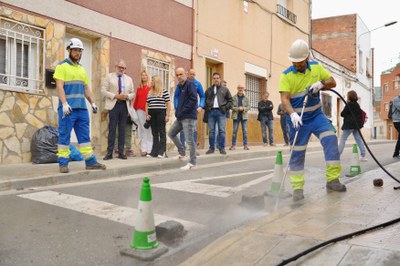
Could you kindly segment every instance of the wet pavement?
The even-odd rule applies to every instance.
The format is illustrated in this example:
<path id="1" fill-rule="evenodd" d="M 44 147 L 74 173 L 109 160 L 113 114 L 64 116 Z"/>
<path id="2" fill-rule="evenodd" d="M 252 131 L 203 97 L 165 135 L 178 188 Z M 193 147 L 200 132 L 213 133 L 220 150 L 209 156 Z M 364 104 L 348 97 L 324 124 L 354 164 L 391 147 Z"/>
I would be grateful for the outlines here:
<path id="1" fill-rule="evenodd" d="M 400 218 L 400 190 L 393 189 L 398 183 L 391 179 L 379 168 L 361 174 L 353 178 L 341 178 L 342 182 L 347 185 L 347 193 L 327 193 L 324 189 L 310 195 L 306 193 L 303 201 L 287 206 L 233 230 L 213 242 L 180 265 L 277 265 L 293 256 L 328 240 Z M 159 159 L 136 157 L 125 160 L 114 159 L 106 162 L 107 170 L 85 171 L 83 162 L 71 162 L 70 173 L 60 175 L 57 164 L 34 165 L 30 163 L 0 165 L 0 192 L 4 193 L 51 185 L 84 181 L 157 171 L 179 168 L 183 164 L 176 158 L 177 152 L 169 152 L 169 158 Z M 400 257 L 400 223 L 395 223 L 390 226 L 325 246 L 297 259 L 288 265 L 399 265 Z M 204 156 L 205 150 L 199 150 L 202 155 L 198 157 L 198 164 L 206 164 L 212 162 L 235 160 L 274 155 L 280 150 L 287 154 L 290 148 L 280 146 L 272 147 L 252 146 L 249 151 L 241 150 L 229 151 L 227 156 L 216 154 Z M 387 166 L 388 172 L 396 174 L 400 172 L 400 160 Z M 383 187 L 375 187 L 372 180 L 381 176 L 384 181 Z M 319 150 L 321 145 L 317 142 L 309 143 L 308 150 Z"/>

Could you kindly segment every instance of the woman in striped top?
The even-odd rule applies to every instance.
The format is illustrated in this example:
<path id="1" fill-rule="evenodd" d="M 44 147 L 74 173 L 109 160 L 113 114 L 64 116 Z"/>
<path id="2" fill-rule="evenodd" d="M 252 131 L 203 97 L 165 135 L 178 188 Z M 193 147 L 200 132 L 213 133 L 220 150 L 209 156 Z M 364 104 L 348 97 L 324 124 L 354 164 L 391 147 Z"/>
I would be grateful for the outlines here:
<path id="1" fill-rule="evenodd" d="M 148 94 L 146 104 L 146 120 L 150 121 L 151 129 L 153 137 L 153 144 L 151 152 L 147 157 L 157 157 L 161 159 L 166 157 L 166 124 L 169 120 L 170 106 L 170 96 L 167 89 L 163 89 L 161 78 L 157 75 L 153 75 L 151 81 L 151 88 Z"/>

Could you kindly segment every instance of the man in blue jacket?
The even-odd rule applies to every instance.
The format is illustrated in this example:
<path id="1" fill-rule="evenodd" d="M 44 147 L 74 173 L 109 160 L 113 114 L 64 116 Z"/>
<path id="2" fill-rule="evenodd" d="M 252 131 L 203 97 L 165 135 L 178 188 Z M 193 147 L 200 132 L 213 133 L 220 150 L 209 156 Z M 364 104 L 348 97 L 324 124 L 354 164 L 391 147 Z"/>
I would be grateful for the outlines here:
<path id="1" fill-rule="evenodd" d="M 184 69 L 181 67 L 176 69 L 176 75 L 179 83 L 176 90 L 179 90 L 179 95 L 175 112 L 176 119 L 169 130 L 168 135 L 171 138 L 178 150 L 179 155 L 179 159 L 183 160 L 185 157 L 185 150 L 180 140 L 177 135 L 183 130 L 184 133 L 187 138 L 190 151 L 190 160 L 188 164 L 180 168 L 183 170 L 188 170 L 193 169 L 196 165 L 196 145 L 194 141 L 194 133 L 197 129 L 197 93 L 195 84 L 191 81 L 187 79 Z"/>
<path id="2" fill-rule="evenodd" d="M 194 69 L 190 69 L 188 73 L 188 80 L 192 81 L 195 85 L 198 97 L 199 97 L 199 101 L 197 110 L 199 114 L 204 108 L 205 104 L 205 96 L 203 88 L 201 83 L 195 78 L 196 74 Z M 176 110 L 176 107 L 177 109 L 180 90 L 176 89 L 175 91 L 174 98 L 174 106 Z M 183 131 L 180 134 L 180 140 L 182 144 L 184 149 L 185 149 L 185 135 Z M 197 140 L 198 138 L 197 127 L 194 133 L 194 141 L 197 146 Z M 196 153 L 197 157 L 200 154 Z"/>

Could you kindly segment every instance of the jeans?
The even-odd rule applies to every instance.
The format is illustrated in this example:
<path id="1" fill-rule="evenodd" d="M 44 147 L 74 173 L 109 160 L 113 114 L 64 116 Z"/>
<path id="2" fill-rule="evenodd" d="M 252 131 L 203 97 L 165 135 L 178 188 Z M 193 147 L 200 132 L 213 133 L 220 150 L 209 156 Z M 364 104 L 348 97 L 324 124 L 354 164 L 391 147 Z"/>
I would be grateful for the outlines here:
<path id="1" fill-rule="evenodd" d="M 342 130 L 342 134 L 340 138 L 339 148 L 339 152 L 341 155 L 344 149 L 345 143 L 348 137 L 352 132 L 354 137 L 354 138 L 359 148 L 361 156 L 363 157 L 366 155 L 366 151 L 360 135 L 358 131 L 359 130 L 353 129 L 344 129 L 346 130 Z"/>
<path id="2" fill-rule="evenodd" d="M 398 132 L 398 137 L 393 156 L 396 157 L 394 156 L 399 156 L 400 144 L 400 122 L 393 122 L 394 126 Z"/>
<path id="3" fill-rule="evenodd" d="M 221 151 L 225 149 L 226 129 L 226 114 L 224 113 L 219 109 L 211 109 L 209 113 L 208 119 L 209 133 L 209 140 L 210 150 L 215 150 L 216 130 L 216 125 L 218 122 L 218 147 Z"/>
<path id="4" fill-rule="evenodd" d="M 268 143 L 267 141 L 266 132 L 266 127 L 268 127 L 268 135 L 269 139 L 269 144 L 273 144 L 274 143 L 273 130 L 273 120 L 270 120 L 266 117 L 262 116 L 261 119 L 260 124 L 261 122 L 261 129 L 262 133 L 263 143 L 266 144 Z"/>
<path id="5" fill-rule="evenodd" d="M 196 145 L 194 139 L 194 133 L 197 129 L 197 120 L 195 119 L 184 119 L 182 120 L 175 120 L 170 129 L 168 133 L 168 135 L 172 140 L 177 148 L 179 154 L 184 156 L 185 154 L 185 150 L 183 145 L 178 137 L 179 132 L 183 131 L 186 136 L 188 136 L 187 141 L 189 146 L 190 152 L 190 163 L 194 165 L 196 165 Z"/>
<path id="6" fill-rule="evenodd" d="M 185 149 L 185 135 L 184 131 L 181 131 L 180 134 L 180 140 L 183 146 L 183 149 Z M 198 133 L 197 132 L 197 128 L 196 126 L 196 131 L 194 133 L 194 141 L 197 146 Z"/>
<path id="7" fill-rule="evenodd" d="M 285 144 L 289 145 L 289 132 L 286 121 L 286 115 L 281 115 L 280 119 L 280 123 L 284 139 Z"/>
<path id="8" fill-rule="evenodd" d="M 243 120 L 242 116 L 241 118 L 234 120 L 233 121 L 233 127 L 232 142 L 232 146 L 235 146 L 236 144 L 237 135 L 239 124 L 240 123 L 242 127 L 243 141 L 243 145 L 247 145 L 247 120 Z"/>

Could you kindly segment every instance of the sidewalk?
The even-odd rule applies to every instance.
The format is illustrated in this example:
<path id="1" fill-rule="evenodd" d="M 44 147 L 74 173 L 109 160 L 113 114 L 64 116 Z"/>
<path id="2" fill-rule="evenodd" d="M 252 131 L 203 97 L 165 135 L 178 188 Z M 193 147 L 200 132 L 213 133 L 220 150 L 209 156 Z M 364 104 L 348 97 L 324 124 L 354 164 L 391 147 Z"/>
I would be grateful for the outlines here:
<path id="1" fill-rule="evenodd" d="M 311 195 L 305 191 L 306 198 L 302 203 L 283 208 L 236 229 L 221 237 L 180 265 L 274 265 L 324 241 L 395 219 L 400 217 L 400 190 L 393 190 L 393 186 L 400 185 L 378 169 L 361 174 L 349 183 L 349 179 L 343 178 L 342 182 L 347 183 L 347 193 L 326 193 L 325 188 Z M 172 169 L 177 169 L 185 164 L 176 159 L 177 151 L 168 152 L 169 158 L 163 159 L 136 157 L 125 160 L 114 159 L 106 162 L 107 170 L 98 170 L 92 171 L 84 170 L 84 162 L 71 162 L 69 174 L 59 174 L 58 164 L 35 165 L 30 163 L 0 165 L 0 192 L 67 183 L 122 176 Z M 400 223 L 319 249 L 289 265 L 301 264 L 306 265 L 398 265 L 400 258 Z M 229 161 L 266 156 L 275 156 L 278 150 L 282 150 L 284 154 L 289 155 L 289 147 L 278 146 L 273 147 L 251 146 L 248 152 L 239 147 L 233 151 L 228 150 L 225 156 L 219 154 L 205 155 L 205 150 L 199 150 L 198 164 L 202 165 L 213 162 Z M 400 168 L 400 162 L 395 162 L 388 167 L 388 171 L 396 175 Z M 320 142 L 309 142 L 307 151 L 321 150 Z M 374 187 L 371 181 L 375 178 L 383 178 L 384 186 L 380 188 Z M 368 144 L 386 143 L 389 141 L 373 141 Z M 348 141 L 347 147 L 352 146 L 352 142 Z"/>
<path id="2" fill-rule="evenodd" d="M 242 266 L 251 265 L 276 265 L 325 241 L 394 220 L 400 218 L 400 191 L 392 188 L 400 185 L 384 173 L 380 168 L 362 174 L 352 180 L 344 177 L 340 180 L 347 185 L 347 193 L 328 193 L 323 189 L 312 195 L 305 194 L 306 198 L 301 202 L 281 209 L 236 229 L 221 237 L 184 262 L 181 266 L 205 265 L 209 266 L 234 265 Z M 318 266 L 341 265 L 399 265 L 400 257 L 400 223 L 396 223 L 390 226 L 335 243 L 316 250 L 287 265 L 314 265 Z M 400 162 L 398 161 L 387 167 L 388 171 L 398 178 Z M 384 182 L 383 187 L 373 187 L 374 178 L 382 178 Z"/>
<path id="3" fill-rule="evenodd" d="M 168 158 L 163 159 L 142 157 L 130 157 L 126 160 L 122 160 L 115 158 L 103 162 L 102 157 L 97 155 L 98 162 L 106 164 L 107 170 L 86 170 L 83 161 L 74 162 L 70 162 L 69 167 L 69 173 L 63 174 L 59 173 L 59 168 L 57 163 L 47 164 L 34 164 L 30 163 L 10 164 L 4 164 L 0 165 L 0 191 L 17 190 L 27 189 L 33 187 L 38 187 L 99 179 L 151 172 L 158 170 L 178 169 L 187 163 L 180 161 L 176 158 L 178 154 L 176 150 L 168 152 Z M 201 149 L 197 151 L 201 154 L 197 158 L 198 165 L 218 162 L 252 158 L 263 156 L 272 156 L 276 155 L 277 151 L 281 150 L 285 153 L 289 153 L 289 147 L 279 144 L 273 147 L 269 146 L 250 146 L 250 150 L 247 151 L 238 146 L 236 150 L 230 151 L 227 146 L 227 155 L 220 155 L 217 149 L 214 154 L 209 155 L 205 155 L 206 150 Z M 321 149 L 319 142 L 314 142 L 309 144 L 308 150 Z"/>
<path id="4" fill-rule="evenodd" d="M 158 169 L 161 170 L 177 169 L 186 164 L 175 158 L 178 154 L 176 150 L 167 153 L 170 158 L 160 159 L 141 157 L 135 157 L 122 160 L 115 158 L 108 161 L 103 161 L 101 156 L 97 156 L 99 162 L 103 163 L 107 166 L 107 170 L 85 170 L 84 162 L 71 162 L 69 166 L 70 172 L 66 174 L 59 173 L 59 168 L 57 163 L 49 164 L 34 164 L 30 163 L 10 164 L 0 164 L 0 192 L 10 190 L 19 190 L 28 188 L 93 180 L 112 177 L 125 176 L 131 174 L 137 174 L 149 172 L 153 172 Z M 289 147 L 284 147 L 281 143 L 276 146 L 250 146 L 250 150 L 247 151 L 238 146 L 236 150 L 230 151 L 227 146 L 227 156 L 219 155 L 218 149 L 213 155 L 205 155 L 206 150 L 198 150 L 201 155 L 197 159 L 199 165 L 215 162 L 228 161 L 243 159 L 254 158 L 262 156 L 275 156 L 278 150 L 282 150 L 284 154 L 289 154 Z M 322 148 L 319 141 L 309 142 L 307 151 L 318 150 Z M 372 144 L 386 143 L 389 141 L 381 140 L 369 142 Z M 346 147 L 351 146 L 352 142 L 348 140 Z"/>

